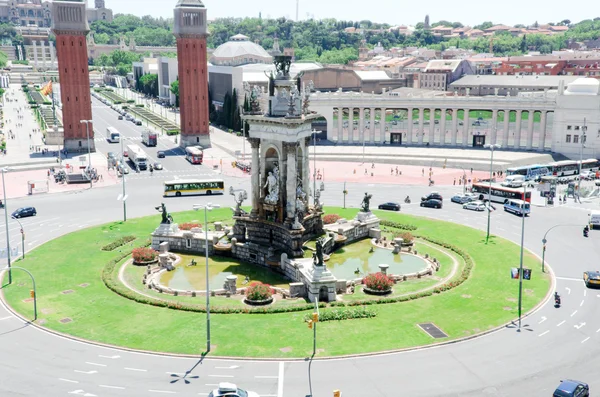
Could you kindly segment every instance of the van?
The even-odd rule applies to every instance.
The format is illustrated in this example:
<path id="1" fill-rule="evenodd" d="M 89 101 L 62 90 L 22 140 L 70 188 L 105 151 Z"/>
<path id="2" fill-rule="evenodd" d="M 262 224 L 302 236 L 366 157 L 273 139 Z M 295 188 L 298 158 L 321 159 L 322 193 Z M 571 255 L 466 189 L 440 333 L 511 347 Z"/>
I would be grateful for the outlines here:
<path id="1" fill-rule="evenodd" d="M 589 220 L 590 228 L 593 229 L 600 228 L 600 211 L 594 210 L 596 211 L 591 211 L 589 215 Z"/>
<path id="2" fill-rule="evenodd" d="M 515 188 L 522 187 L 525 182 L 525 177 L 522 175 L 510 175 L 506 177 L 506 179 L 500 184 L 503 186 Z"/>
<path id="3" fill-rule="evenodd" d="M 522 200 L 516 199 L 511 199 L 506 201 L 504 205 L 504 210 L 507 212 L 511 212 L 516 215 L 522 216 L 526 216 L 530 214 L 530 203 Z"/>

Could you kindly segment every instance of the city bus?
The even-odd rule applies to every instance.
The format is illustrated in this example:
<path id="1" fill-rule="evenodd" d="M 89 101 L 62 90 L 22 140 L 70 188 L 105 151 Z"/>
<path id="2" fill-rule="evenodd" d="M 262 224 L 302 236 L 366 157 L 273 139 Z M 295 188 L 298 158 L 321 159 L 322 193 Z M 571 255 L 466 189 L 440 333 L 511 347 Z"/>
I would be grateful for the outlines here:
<path id="1" fill-rule="evenodd" d="M 552 169 L 552 175 L 557 176 L 565 176 L 576 175 L 579 173 L 580 161 L 572 160 L 565 160 L 561 161 L 555 162 L 549 164 L 548 167 Z M 600 170 L 600 165 L 597 159 L 586 159 L 581 162 L 581 171 L 586 171 L 595 172 Z"/>
<path id="2" fill-rule="evenodd" d="M 515 200 L 513 199 L 522 200 L 531 203 L 531 191 L 524 191 L 524 189 L 518 189 L 502 186 L 498 184 L 492 184 L 491 191 L 491 201 L 504 204 L 510 200 Z M 472 191 L 480 201 L 487 201 L 490 192 L 490 188 L 489 184 L 481 183 L 474 183 L 472 187 Z"/>
<path id="3" fill-rule="evenodd" d="M 506 172 L 507 176 L 514 175 L 520 175 L 524 176 L 526 181 L 533 180 L 546 175 L 551 175 L 552 171 L 547 165 L 533 164 L 535 165 L 530 165 L 518 167 L 508 168 Z"/>
<path id="4" fill-rule="evenodd" d="M 221 179 L 190 179 L 188 180 L 180 180 L 166 181 L 164 184 L 164 197 L 177 197 L 195 195 L 203 195 L 224 194 L 224 181 Z"/>
<path id="5" fill-rule="evenodd" d="M 119 132 L 116 128 L 109 126 L 106 131 L 106 135 L 107 139 L 110 143 L 119 143 L 120 141 L 120 134 Z"/>
<path id="6" fill-rule="evenodd" d="M 203 160 L 203 151 L 199 148 L 194 146 L 190 146 L 185 149 L 186 153 L 186 160 L 193 164 L 202 164 Z"/>

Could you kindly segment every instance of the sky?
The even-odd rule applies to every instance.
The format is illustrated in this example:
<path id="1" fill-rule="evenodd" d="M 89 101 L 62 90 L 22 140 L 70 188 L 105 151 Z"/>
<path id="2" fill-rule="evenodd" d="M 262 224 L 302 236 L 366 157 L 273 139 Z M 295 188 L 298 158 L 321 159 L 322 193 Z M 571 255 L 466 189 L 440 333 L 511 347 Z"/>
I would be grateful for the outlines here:
<path id="1" fill-rule="evenodd" d="M 563 1 L 553 0 L 540 1 L 506 0 L 485 5 L 479 0 L 463 0 L 459 2 L 449 2 L 445 0 L 430 0 L 421 2 L 396 0 L 299 0 L 299 19 L 306 19 L 308 15 L 317 19 L 330 18 L 341 20 L 368 20 L 396 25 L 413 25 L 424 20 L 426 14 L 429 14 L 431 23 L 440 20 L 447 20 L 473 26 L 487 20 L 508 25 L 558 22 L 567 19 L 573 22 L 600 16 L 600 10 L 592 0 L 583 0 L 577 3 L 577 7 L 568 7 Z M 263 18 L 277 18 L 282 16 L 295 19 L 296 11 L 296 0 L 203 0 L 208 12 L 208 18 L 258 16 L 260 11 Z M 172 17 L 177 0 L 106 0 L 106 6 L 116 13 L 129 13 L 140 16 L 145 15 Z"/>

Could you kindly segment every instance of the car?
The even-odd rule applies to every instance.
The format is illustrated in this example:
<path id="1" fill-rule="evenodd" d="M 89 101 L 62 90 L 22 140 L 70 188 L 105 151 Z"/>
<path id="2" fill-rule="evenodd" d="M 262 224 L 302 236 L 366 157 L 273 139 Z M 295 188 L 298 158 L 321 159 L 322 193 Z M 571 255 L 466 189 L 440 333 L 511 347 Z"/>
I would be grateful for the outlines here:
<path id="1" fill-rule="evenodd" d="M 161 163 L 159 162 L 155 162 L 153 165 L 153 169 L 156 170 L 163 170 L 163 167 Z"/>
<path id="2" fill-rule="evenodd" d="M 123 120 L 123 116 L 119 114 L 118 116 L 118 120 Z"/>
<path id="3" fill-rule="evenodd" d="M 108 152 L 107 154 L 107 158 L 110 159 L 116 159 L 116 157 L 115 153 L 111 152 Z"/>
<path id="4" fill-rule="evenodd" d="M 378 207 L 378 209 L 384 210 L 399 211 L 401 207 L 399 203 L 393 202 L 388 202 L 386 203 L 380 204 Z"/>
<path id="5" fill-rule="evenodd" d="M 552 397 L 589 397 L 589 385 L 583 382 L 575 380 L 561 380 L 561 382 L 554 392 Z"/>
<path id="6" fill-rule="evenodd" d="M 428 199 L 421 201 L 420 206 L 423 207 L 436 208 L 440 209 L 443 207 L 443 203 L 441 200 L 433 199 Z"/>
<path id="7" fill-rule="evenodd" d="M 465 209 L 477 211 L 484 211 L 487 207 L 485 203 L 481 201 L 473 201 L 466 203 L 463 205 L 463 209 Z"/>
<path id="8" fill-rule="evenodd" d="M 461 195 L 463 194 L 457 194 L 451 198 L 451 202 L 462 204 L 468 203 L 475 200 L 475 197 L 469 194 Z"/>
<path id="9" fill-rule="evenodd" d="M 118 167 L 118 169 L 119 173 L 124 174 L 129 174 L 129 168 L 126 166 L 122 165 Z"/>
<path id="10" fill-rule="evenodd" d="M 582 171 L 580 175 L 580 178 L 583 180 L 594 180 L 596 175 L 596 173 L 592 171 Z"/>
<path id="11" fill-rule="evenodd" d="M 208 397 L 261 397 L 257 393 L 250 391 L 243 390 L 238 388 L 235 384 L 226 382 L 222 382 L 218 384 L 218 389 L 214 389 L 211 393 L 209 393 Z"/>
<path id="12" fill-rule="evenodd" d="M 142 125 L 142 121 L 138 119 L 135 119 L 131 121 L 136 125 L 140 126 Z"/>
<path id="13" fill-rule="evenodd" d="M 166 156 L 164 151 L 158 151 L 157 153 L 157 157 L 160 158 L 165 158 Z"/>
<path id="14" fill-rule="evenodd" d="M 128 157 L 128 151 L 126 150 L 123 151 L 123 156 L 126 157 Z"/>
<path id="15" fill-rule="evenodd" d="M 586 287 L 596 286 L 600 287 L 600 271 L 596 270 L 598 271 L 585 271 L 583 274 L 583 279 L 585 283 Z"/>
<path id="16" fill-rule="evenodd" d="M 443 201 L 443 197 L 437 192 L 431 192 L 429 195 L 425 196 L 422 197 L 421 200 L 424 201 L 433 199 L 441 201 Z"/>
<path id="17" fill-rule="evenodd" d="M 35 208 L 33 207 L 21 207 L 23 208 L 19 208 L 12 213 L 11 216 L 13 218 L 20 218 L 32 216 L 36 216 L 37 212 Z"/>

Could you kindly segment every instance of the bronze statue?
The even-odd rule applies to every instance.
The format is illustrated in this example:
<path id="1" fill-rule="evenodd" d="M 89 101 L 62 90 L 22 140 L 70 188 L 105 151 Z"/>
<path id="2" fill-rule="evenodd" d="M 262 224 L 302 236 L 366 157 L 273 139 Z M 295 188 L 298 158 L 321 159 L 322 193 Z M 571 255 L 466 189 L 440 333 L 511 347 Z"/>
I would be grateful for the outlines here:
<path id="1" fill-rule="evenodd" d="M 319 237 L 316 241 L 316 255 L 315 266 L 323 266 L 324 264 L 323 253 L 323 249 L 324 239 Z"/>
<path id="2" fill-rule="evenodd" d="M 370 208 L 369 210 L 370 205 L 370 201 L 372 197 L 373 196 L 365 192 L 365 195 L 362 201 L 361 206 L 361 211 L 364 212 L 370 212 Z"/>
<path id="3" fill-rule="evenodd" d="M 164 203 L 161 203 L 161 205 L 154 208 L 158 211 L 162 212 L 162 219 L 161 224 L 169 224 L 173 223 L 173 219 L 169 213 L 167 211 L 166 207 Z"/>

